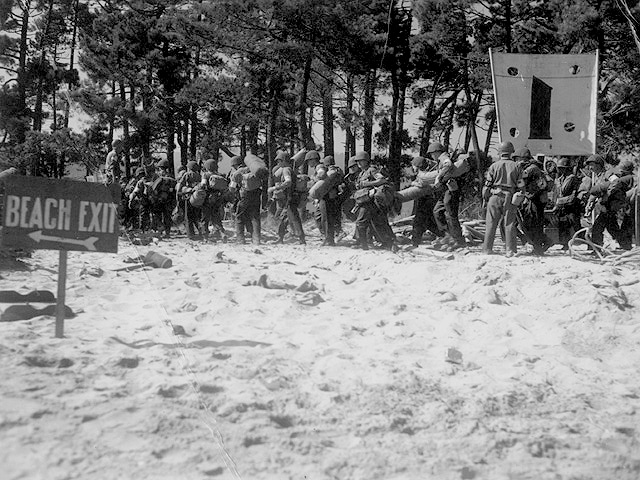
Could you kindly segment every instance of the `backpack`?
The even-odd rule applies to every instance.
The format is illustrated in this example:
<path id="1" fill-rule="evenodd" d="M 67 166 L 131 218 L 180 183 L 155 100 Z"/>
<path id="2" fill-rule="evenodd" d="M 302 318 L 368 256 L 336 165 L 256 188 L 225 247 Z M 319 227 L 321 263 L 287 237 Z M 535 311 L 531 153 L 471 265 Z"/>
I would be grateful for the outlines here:
<path id="1" fill-rule="evenodd" d="M 193 190 L 189 199 L 190 204 L 195 207 L 201 207 L 205 202 L 207 198 L 207 192 L 206 187 L 199 185 Z"/>
<path id="2" fill-rule="evenodd" d="M 465 174 L 471 170 L 471 165 L 468 153 L 459 156 L 453 164 L 454 168 L 452 174 L 452 178 L 456 178 L 460 177 Z"/>
<path id="3" fill-rule="evenodd" d="M 307 193 L 309 190 L 308 184 L 310 180 L 310 176 L 303 174 L 298 174 L 295 179 L 295 191 L 299 193 Z"/>
<path id="4" fill-rule="evenodd" d="M 165 203 L 171 199 L 174 191 L 175 193 L 175 180 L 168 177 L 159 177 L 147 187 L 147 191 L 148 197 L 151 203 Z"/>

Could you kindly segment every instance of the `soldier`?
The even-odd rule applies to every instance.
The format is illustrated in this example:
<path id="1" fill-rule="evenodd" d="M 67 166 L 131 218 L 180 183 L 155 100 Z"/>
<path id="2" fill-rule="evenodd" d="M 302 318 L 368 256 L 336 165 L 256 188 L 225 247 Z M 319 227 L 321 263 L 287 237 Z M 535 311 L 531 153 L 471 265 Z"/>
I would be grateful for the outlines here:
<path id="1" fill-rule="evenodd" d="M 619 164 L 617 170 L 617 178 L 612 180 L 607 192 L 609 208 L 616 212 L 617 220 L 620 225 L 617 238 L 616 239 L 623 250 L 631 250 L 632 244 L 634 229 L 634 219 L 635 215 L 634 206 L 630 201 L 631 193 L 636 186 L 637 181 L 637 177 L 634 173 L 635 163 L 630 160 L 622 160 Z"/>
<path id="2" fill-rule="evenodd" d="M 204 171 L 202 177 L 201 184 L 207 191 L 207 197 L 202 207 L 203 232 L 206 238 L 209 234 L 209 224 L 213 227 L 215 237 L 220 239 L 226 242 L 226 234 L 222 222 L 222 214 L 225 202 L 225 192 L 227 189 L 223 187 L 227 180 L 218 174 L 218 164 L 216 160 L 212 159 L 208 159 L 203 163 Z"/>
<path id="3" fill-rule="evenodd" d="M 389 180 L 378 167 L 371 165 L 370 157 L 367 152 L 361 151 L 354 156 L 360 171 L 355 181 L 356 191 L 353 196 L 356 200 L 356 220 L 357 242 L 353 247 L 368 250 L 368 241 L 369 231 L 371 227 L 384 248 L 395 252 L 397 248 L 394 234 L 388 222 L 387 215 L 373 199 L 374 189 L 388 184 Z"/>
<path id="4" fill-rule="evenodd" d="M 433 189 L 429 187 L 429 192 L 425 195 L 419 198 L 414 201 L 414 218 L 412 232 L 412 244 L 416 247 L 420 244 L 422 237 L 426 230 L 430 231 L 439 238 L 444 237 L 445 232 L 440 229 L 434 217 L 434 210 L 436 201 Z M 412 167 L 414 174 L 427 171 L 428 167 L 428 163 L 424 157 L 418 156 L 412 159 Z"/>
<path id="5" fill-rule="evenodd" d="M 249 182 L 251 175 L 250 169 L 245 166 L 239 166 L 232 179 L 229 188 L 232 193 L 235 193 L 238 199 L 235 212 L 236 237 L 236 241 L 241 244 L 245 244 L 245 230 L 251 235 L 253 244 L 259 245 L 261 242 L 261 223 L 260 212 L 262 192 L 258 182 Z"/>
<path id="6" fill-rule="evenodd" d="M 105 163 L 106 184 L 114 183 L 118 183 L 120 181 L 121 173 L 121 168 L 120 163 L 123 150 L 122 140 L 116 138 L 112 143 L 112 149 L 108 152 Z"/>
<path id="7" fill-rule="evenodd" d="M 522 227 L 528 239 L 532 243 L 534 255 L 542 255 L 551 245 L 551 240 L 544 234 L 545 208 L 547 201 L 547 191 L 548 187 L 545 175 L 542 169 L 543 165 L 533 158 L 528 148 L 521 148 L 512 155 L 521 172 L 518 186 L 524 194 L 524 200 L 519 209 L 522 221 Z"/>
<path id="8" fill-rule="evenodd" d="M 449 155 L 444 147 L 438 142 L 433 142 L 428 147 L 427 154 L 437 165 L 438 174 L 435 181 L 434 188 L 439 198 L 434 208 L 434 216 L 438 226 L 439 230 L 447 232 L 449 236 L 453 239 L 453 246 L 457 248 L 464 248 L 466 246 L 458 216 L 461 196 L 461 189 L 457 179 L 453 178 L 455 167 Z"/>
<path id="9" fill-rule="evenodd" d="M 138 179 L 132 192 L 129 196 L 129 207 L 133 209 L 136 205 L 135 201 L 137 200 L 137 209 L 138 221 L 140 228 L 143 232 L 147 231 L 152 225 L 152 209 L 151 200 L 149 196 L 150 186 L 157 177 L 155 173 L 155 168 L 147 167 L 138 167 L 135 174 L 139 174 L 142 169 L 143 175 Z"/>
<path id="10" fill-rule="evenodd" d="M 150 186 L 148 186 L 154 227 L 164 233 L 165 237 L 170 237 L 172 222 L 172 212 L 175 206 L 176 190 L 176 182 L 169 172 L 169 162 L 165 158 L 156 162 L 156 170 L 157 174 Z"/>
<path id="11" fill-rule="evenodd" d="M 500 144 L 499 150 L 500 154 L 500 159 L 490 165 L 485 176 L 486 180 L 483 189 L 483 202 L 486 206 L 486 228 L 483 247 L 483 253 L 492 254 L 496 230 L 501 219 L 504 217 L 506 252 L 506 256 L 511 257 L 515 255 L 517 250 L 516 221 L 516 208 L 512 203 L 512 199 L 517 187 L 519 176 L 519 171 L 516 164 L 511 158 L 515 148 L 511 142 L 506 141 Z"/>
<path id="12" fill-rule="evenodd" d="M 194 161 L 188 161 L 185 173 L 178 182 L 176 188 L 179 200 L 183 203 L 184 207 L 185 217 L 184 222 L 187 235 L 191 240 L 201 237 L 201 227 L 200 223 L 202 211 L 201 207 L 204 202 L 196 201 L 195 196 L 192 201 L 192 197 L 198 188 L 202 178 L 200 172 L 200 166 Z M 207 197 L 203 196 L 202 201 Z"/>
<path id="13" fill-rule="evenodd" d="M 321 163 L 316 168 L 316 181 L 325 180 L 330 181 L 332 185 L 329 190 L 323 197 L 318 200 L 317 216 L 319 220 L 320 229 L 324 236 L 324 240 L 321 246 L 335 246 L 335 237 L 336 229 L 340 227 L 340 205 L 338 197 L 339 193 L 338 188 L 344 177 L 343 171 L 336 166 L 333 156 L 326 156 Z"/>
<path id="14" fill-rule="evenodd" d="M 290 223 L 294 232 L 294 234 L 298 236 L 300 245 L 306 244 L 305 236 L 298 208 L 300 202 L 301 194 L 296 191 L 296 186 L 297 176 L 293 167 L 290 156 L 285 152 L 279 152 L 276 157 L 278 164 L 278 173 L 275 179 L 276 183 L 274 186 L 269 188 L 268 193 L 272 195 L 276 203 L 276 208 L 275 217 L 277 222 L 278 240 L 274 243 L 283 244 L 289 223 Z"/>
<path id="15" fill-rule="evenodd" d="M 557 163 L 557 176 L 555 180 L 556 199 L 554 205 L 556 215 L 558 219 L 558 232 L 559 240 L 563 250 L 568 250 L 568 242 L 574 233 L 580 230 L 580 216 L 581 212 L 580 203 L 578 197 L 578 190 L 581 182 L 579 177 L 573 173 L 571 162 L 569 158 L 565 157 L 561 157 Z"/>
<path id="16" fill-rule="evenodd" d="M 128 229 L 140 229 L 140 203 L 136 198 L 136 196 L 132 196 L 137 184 L 145 175 L 145 169 L 142 167 L 138 167 L 135 171 L 133 176 L 126 185 L 123 190 L 123 194 L 125 199 L 125 205 L 123 217 L 123 225 Z"/>

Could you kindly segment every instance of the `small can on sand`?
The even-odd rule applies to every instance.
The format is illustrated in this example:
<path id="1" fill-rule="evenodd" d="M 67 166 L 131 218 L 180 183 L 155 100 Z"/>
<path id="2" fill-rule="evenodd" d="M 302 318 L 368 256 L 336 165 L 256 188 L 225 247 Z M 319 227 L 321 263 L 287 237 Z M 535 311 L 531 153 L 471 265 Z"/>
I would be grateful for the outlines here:
<path id="1" fill-rule="evenodd" d="M 153 251 L 149 251 L 146 255 L 144 259 L 144 264 L 151 265 L 157 268 L 170 268 L 172 265 L 172 260 L 165 256 Z"/>

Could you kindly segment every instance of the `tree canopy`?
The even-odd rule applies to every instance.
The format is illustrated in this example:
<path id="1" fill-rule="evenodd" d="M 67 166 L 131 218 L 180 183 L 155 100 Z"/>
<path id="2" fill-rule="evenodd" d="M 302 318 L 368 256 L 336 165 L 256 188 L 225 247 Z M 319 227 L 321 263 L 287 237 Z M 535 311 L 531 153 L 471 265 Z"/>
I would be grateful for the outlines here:
<path id="1" fill-rule="evenodd" d="M 0 0 L 0 140 L 1 164 L 18 164 L 27 172 L 39 175 L 64 176 L 65 162 L 82 160 L 89 171 L 97 167 L 115 137 L 124 139 L 127 174 L 134 163 L 159 153 L 172 157 L 179 146 L 182 162 L 252 151 L 272 161 L 278 148 L 292 151 L 310 145 L 327 154 L 354 155 L 358 138 L 368 152 L 378 147 L 394 179 L 398 180 L 403 153 L 424 153 L 429 142 L 436 139 L 450 146 L 454 128 L 465 132 L 462 148 L 489 152 L 496 128 L 488 50 L 525 53 L 600 53 L 598 147 L 602 152 L 635 153 L 640 149 L 638 118 L 640 111 L 640 56 L 636 33 L 640 11 L 637 1 L 613 0 L 485 1 L 455 0 L 110 0 L 95 2 L 84 0 Z M 407 110 L 421 110 L 418 132 L 413 137 L 405 123 Z M 89 116 L 83 133 L 74 133 L 68 125 L 79 112 Z M 345 146 L 334 146 L 334 128 L 345 131 Z M 314 138 L 314 124 L 323 126 L 323 139 Z M 372 135 L 376 121 L 380 125 L 377 136 Z"/>

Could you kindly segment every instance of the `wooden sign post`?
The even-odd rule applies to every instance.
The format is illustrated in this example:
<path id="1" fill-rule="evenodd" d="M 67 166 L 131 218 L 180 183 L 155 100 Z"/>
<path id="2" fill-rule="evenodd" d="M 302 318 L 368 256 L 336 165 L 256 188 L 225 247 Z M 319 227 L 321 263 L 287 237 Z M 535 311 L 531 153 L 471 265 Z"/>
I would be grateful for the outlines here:
<path id="1" fill-rule="evenodd" d="M 5 193 L 2 238 L 2 245 L 31 249 L 44 249 L 59 250 L 59 263 L 55 337 L 63 338 L 64 328 L 67 267 L 68 250 L 117 253 L 119 228 L 117 209 L 120 193 L 118 185 L 107 186 L 102 184 L 34 177 L 11 175 L 5 179 Z"/>

